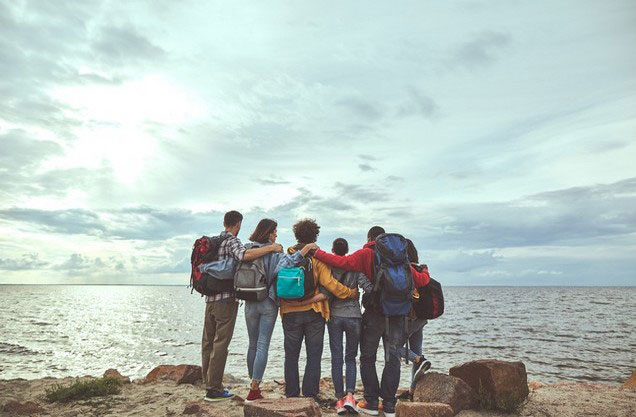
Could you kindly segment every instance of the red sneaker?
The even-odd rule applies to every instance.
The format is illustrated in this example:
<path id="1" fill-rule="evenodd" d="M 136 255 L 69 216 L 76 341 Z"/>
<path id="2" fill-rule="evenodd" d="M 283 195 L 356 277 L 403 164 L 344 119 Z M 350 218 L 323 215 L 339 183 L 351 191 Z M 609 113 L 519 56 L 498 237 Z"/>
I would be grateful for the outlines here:
<path id="1" fill-rule="evenodd" d="M 252 402 L 257 400 L 264 399 L 264 398 L 261 393 L 260 389 L 256 390 L 254 390 L 250 389 L 250 390 L 247 397 L 246 396 L 245 402 Z"/>
<path id="2" fill-rule="evenodd" d="M 347 413 L 347 408 L 345 408 L 345 400 L 343 399 L 339 399 L 336 403 L 336 410 L 337 414 L 342 415 Z"/>
<path id="3" fill-rule="evenodd" d="M 344 399 L 344 408 L 351 413 L 356 414 L 358 413 L 355 400 L 353 396 L 353 394 L 349 393 Z"/>

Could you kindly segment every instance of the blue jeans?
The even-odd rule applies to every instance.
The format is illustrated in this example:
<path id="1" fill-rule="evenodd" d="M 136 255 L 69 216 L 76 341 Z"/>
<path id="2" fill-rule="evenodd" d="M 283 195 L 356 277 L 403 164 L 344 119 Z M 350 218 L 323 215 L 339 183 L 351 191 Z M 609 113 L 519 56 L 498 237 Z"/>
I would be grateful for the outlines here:
<path id="1" fill-rule="evenodd" d="M 346 364 L 346 392 L 355 393 L 356 373 L 356 359 L 359 344 L 361 327 L 361 318 L 339 317 L 335 316 L 330 319 L 327 325 L 329 333 L 329 339 L 331 355 L 331 366 L 332 380 L 334 385 L 336 398 L 342 398 L 345 394 L 343 387 L 343 332 L 346 336 L 346 351 L 344 354 L 344 361 Z"/>
<path id="2" fill-rule="evenodd" d="M 307 358 L 302 385 L 302 394 L 306 397 L 318 397 L 321 368 L 321 360 L 323 348 L 325 321 L 322 315 L 312 310 L 306 311 L 285 313 L 282 318 L 285 356 L 284 365 L 285 383 L 285 396 L 290 397 L 300 397 L 299 372 L 298 368 L 300 352 L 304 337 Z"/>
<path id="3" fill-rule="evenodd" d="M 262 380 L 268 359 L 268 352 L 272 334 L 277 318 L 278 308 L 274 301 L 269 298 L 262 301 L 246 301 L 245 306 L 245 319 L 249 340 L 249 344 L 247 354 L 247 363 L 249 378 L 260 383 Z"/>
<path id="4" fill-rule="evenodd" d="M 364 386 L 364 394 L 365 400 L 371 409 L 377 409 L 378 403 L 378 397 L 382 397 L 385 412 L 394 412 L 396 403 L 395 395 L 399 384 L 400 376 L 400 362 L 399 347 L 403 346 L 406 341 L 407 334 L 403 317 L 389 317 L 389 328 L 385 329 L 386 325 L 385 316 L 371 309 L 366 309 L 363 315 L 360 348 L 361 353 L 360 362 L 361 379 Z M 379 383 L 375 364 L 378 347 L 384 334 L 389 345 L 385 352 L 385 364 L 382 374 L 381 384 Z"/>

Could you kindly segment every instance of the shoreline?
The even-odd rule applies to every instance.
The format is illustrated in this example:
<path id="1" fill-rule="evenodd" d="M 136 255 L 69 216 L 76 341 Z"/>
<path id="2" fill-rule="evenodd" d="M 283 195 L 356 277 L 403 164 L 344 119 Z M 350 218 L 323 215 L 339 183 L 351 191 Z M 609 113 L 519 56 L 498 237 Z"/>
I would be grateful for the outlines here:
<path id="1" fill-rule="evenodd" d="M 44 397 L 45 392 L 57 384 L 66 384 L 100 378 L 95 376 L 69 377 L 62 378 L 48 377 L 30 380 L 19 378 L 0 380 L 0 416 L 27 415 L 40 415 L 56 417 L 70 417 L 88 415 L 111 416 L 140 416 L 144 417 L 189 415 L 224 417 L 243 417 L 243 401 L 248 391 L 248 382 L 226 373 L 224 380 L 226 387 L 234 392 L 236 398 L 219 403 L 207 403 L 202 400 L 204 391 L 201 382 L 178 384 L 171 380 L 144 381 L 144 378 L 124 383 L 120 394 L 63 403 L 48 403 Z M 456 415 L 462 417 L 492 417 L 504 415 L 519 416 L 551 416 L 574 417 L 582 415 L 617 417 L 628 417 L 636 415 L 636 388 L 616 384 L 573 382 L 567 381 L 549 384 L 538 381 L 528 381 L 530 393 L 525 403 L 514 414 L 503 414 L 499 412 L 482 410 L 464 410 Z M 318 401 L 323 416 L 337 416 L 333 406 L 333 388 L 330 378 L 321 378 Z M 268 399 L 284 400 L 283 382 L 276 379 L 262 382 L 263 395 Z M 25 405 L 26 411 L 21 414 L 10 408 L 18 404 Z M 356 400 L 362 399 L 361 387 L 357 387 Z"/>

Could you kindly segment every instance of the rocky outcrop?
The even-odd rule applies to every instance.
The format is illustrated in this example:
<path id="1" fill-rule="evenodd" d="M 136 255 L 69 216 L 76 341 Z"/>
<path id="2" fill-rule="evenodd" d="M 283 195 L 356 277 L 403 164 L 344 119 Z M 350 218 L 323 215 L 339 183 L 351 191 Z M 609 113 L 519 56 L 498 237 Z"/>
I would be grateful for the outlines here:
<path id="1" fill-rule="evenodd" d="M 450 405 L 442 403 L 411 402 L 398 401 L 396 408 L 396 417 L 453 417 L 455 414 Z"/>
<path id="2" fill-rule="evenodd" d="M 434 372 L 428 372 L 417 383 L 413 396 L 413 402 L 443 403 L 450 406 L 455 414 L 465 409 L 475 409 L 478 405 L 477 396 L 471 387 L 459 378 Z"/>
<path id="3" fill-rule="evenodd" d="M 228 404 L 219 404 L 215 406 L 205 403 L 198 401 L 191 401 L 186 404 L 184 409 L 181 415 L 187 415 L 199 417 L 228 417 L 231 415 L 223 411 L 223 405 L 227 408 Z"/>
<path id="4" fill-rule="evenodd" d="M 450 369 L 449 374 L 464 381 L 472 388 L 479 398 L 480 406 L 487 409 L 496 409 L 506 411 L 514 410 L 527 398 L 529 391 L 525 365 L 521 362 L 510 362 L 498 360 L 490 360 L 486 359 L 469 362 Z"/>
<path id="5" fill-rule="evenodd" d="M 131 382 L 129 377 L 121 375 L 116 369 L 111 368 L 111 369 L 106 370 L 103 375 L 103 377 L 108 377 L 115 378 L 119 380 L 123 383 L 129 383 Z"/>
<path id="6" fill-rule="evenodd" d="M 244 417 L 317 417 L 321 416 L 321 410 L 315 401 L 310 398 L 283 398 L 285 399 L 272 400 L 268 399 L 256 401 L 251 403 L 245 403 L 244 408 Z"/>
<path id="7" fill-rule="evenodd" d="M 626 388 L 636 389 L 636 370 L 634 370 L 631 375 L 630 378 L 622 385 Z"/>
<path id="8" fill-rule="evenodd" d="M 29 415 L 40 414 L 44 411 L 42 407 L 38 404 L 32 401 L 28 401 L 23 403 L 16 401 L 9 401 L 3 406 L 2 411 L 10 414 L 17 415 Z"/>
<path id="9" fill-rule="evenodd" d="M 170 380 L 174 381 L 178 384 L 194 384 L 200 382 L 202 378 L 201 370 L 201 366 L 181 364 L 183 365 L 162 365 L 158 366 L 148 373 L 148 374 L 141 382 L 142 384 L 155 382 L 159 380 Z"/>

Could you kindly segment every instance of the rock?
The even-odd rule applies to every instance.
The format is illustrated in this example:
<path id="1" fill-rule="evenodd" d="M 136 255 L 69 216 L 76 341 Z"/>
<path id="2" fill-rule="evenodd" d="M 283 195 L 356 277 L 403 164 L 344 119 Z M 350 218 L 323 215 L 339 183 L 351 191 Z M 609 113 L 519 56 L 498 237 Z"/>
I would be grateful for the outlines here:
<path id="1" fill-rule="evenodd" d="M 455 414 L 451 406 L 443 403 L 417 402 L 410 402 L 398 401 L 396 408 L 396 417 L 453 417 Z"/>
<path id="2" fill-rule="evenodd" d="M 478 406 L 477 396 L 471 387 L 459 378 L 434 372 L 427 372 L 417 383 L 413 397 L 413 402 L 443 403 L 450 406 L 455 414 L 465 409 L 472 409 Z"/>
<path id="3" fill-rule="evenodd" d="M 629 379 L 625 382 L 623 386 L 626 388 L 629 388 L 636 389 L 636 370 L 634 370 L 631 375 Z"/>
<path id="4" fill-rule="evenodd" d="M 270 399 L 266 399 L 244 404 L 244 417 L 316 417 L 321 416 L 321 411 L 316 402 L 311 398 L 285 398 L 276 400 Z"/>
<path id="5" fill-rule="evenodd" d="M 118 379 L 124 383 L 129 383 L 131 382 L 129 377 L 121 375 L 116 369 L 110 369 L 106 370 L 103 375 L 103 377 L 110 377 Z"/>
<path id="6" fill-rule="evenodd" d="M 3 406 L 2 410 L 8 413 L 18 415 L 27 415 L 40 414 L 44 411 L 42 407 L 38 404 L 34 402 L 30 401 L 25 402 L 21 403 L 17 401 L 9 401 Z"/>
<path id="7" fill-rule="evenodd" d="M 511 362 L 496 360 L 476 360 L 451 368 L 449 374 L 464 380 L 475 392 L 479 399 L 480 406 L 487 409 L 496 409 L 504 411 L 513 411 L 527 398 L 529 391 L 525 365 L 521 362 Z"/>
<path id="8" fill-rule="evenodd" d="M 534 391 L 540 388 L 545 387 L 545 384 L 539 381 L 529 381 L 528 384 L 529 389 L 533 391 Z"/>
<path id="9" fill-rule="evenodd" d="M 191 403 L 187 403 L 185 408 L 182 414 L 188 415 L 200 413 L 201 412 L 201 408 L 200 404 L 193 402 L 189 402 Z"/>
<path id="10" fill-rule="evenodd" d="M 224 405 L 220 404 L 215 405 L 193 401 L 187 402 L 183 411 L 181 415 L 194 415 L 198 417 L 229 417 L 230 415 L 223 409 L 227 410 L 227 404 Z"/>
<path id="11" fill-rule="evenodd" d="M 155 368 L 144 378 L 143 383 L 149 383 L 161 380 L 170 380 L 174 381 L 178 384 L 194 384 L 201 381 L 202 377 L 200 366 L 181 364 L 183 365 L 161 365 Z"/>

